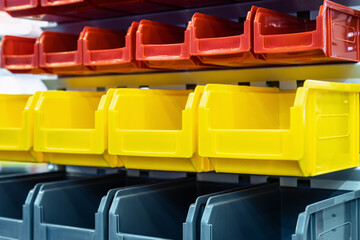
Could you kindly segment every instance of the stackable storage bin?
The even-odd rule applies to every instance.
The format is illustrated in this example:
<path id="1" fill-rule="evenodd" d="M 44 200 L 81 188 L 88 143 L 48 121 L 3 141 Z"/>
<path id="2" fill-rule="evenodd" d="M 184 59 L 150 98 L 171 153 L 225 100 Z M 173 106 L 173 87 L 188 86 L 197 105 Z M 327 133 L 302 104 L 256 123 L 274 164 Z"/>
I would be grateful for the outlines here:
<path id="1" fill-rule="evenodd" d="M 299 18 L 282 13 L 262 8 L 258 8 L 254 22 L 254 48 L 255 52 L 261 54 L 267 62 L 288 63 L 310 63 L 334 61 L 360 61 L 359 42 L 359 32 L 360 28 L 359 23 L 360 12 L 354 9 L 340 5 L 330 1 L 326 0 L 320 8 L 318 17 L 313 22 L 307 19 Z"/>
<path id="2" fill-rule="evenodd" d="M 115 90 L 109 90 L 107 93 L 103 92 L 82 92 L 60 91 L 50 91 L 42 92 L 35 108 L 35 141 L 34 145 L 36 151 L 43 152 L 49 161 L 54 164 L 71 165 L 118 167 L 123 166 L 116 156 L 109 155 L 107 151 L 107 120 L 108 108 Z"/>
<path id="3" fill-rule="evenodd" d="M 38 55 L 38 46 L 36 42 L 36 38 L 32 38 L 11 36 L 4 36 L 1 42 L 1 68 L 5 68 L 13 73 L 22 73 L 35 74 L 44 73 L 44 70 L 39 68 Z"/>
<path id="4" fill-rule="evenodd" d="M 114 155 L 118 155 L 126 168 L 135 169 L 139 169 L 198 172 L 214 170 L 207 158 L 200 157 L 197 152 L 197 109 L 204 88 L 199 85 L 193 93 L 191 90 L 164 90 L 142 89 L 117 89 L 114 94 L 109 110 L 109 152 Z"/>
<path id="5" fill-rule="evenodd" d="M 132 240 L 139 239 L 145 240 L 170 239 L 182 239 L 182 225 L 185 221 L 190 204 L 194 203 L 199 196 L 226 190 L 237 187 L 234 185 L 203 182 L 198 182 L 191 180 L 176 180 L 170 182 L 130 188 L 117 191 L 109 211 L 109 240 L 122 239 Z"/>
<path id="6" fill-rule="evenodd" d="M 305 81 L 304 87 L 300 87 L 296 91 L 281 91 L 277 88 L 269 88 L 211 84 L 206 86 L 200 103 L 199 116 L 199 156 L 208 157 L 217 172 L 245 173 L 252 174 L 303 176 L 312 176 L 359 166 L 359 96 L 360 86 L 356 84 L 337 83 L 333 82 Z"/>
<path id="7" fill-rule="evenodd" d="M 143 62 L 146 65 L 151 68 L 170 69 L 191 69 L 203 67 L 203 65 L 196 56 L 190 56 L 190 35 L 189 29 L 187 29 L 173 25 L 147 20 L 142 20 L 137 31 L 136 40 L 136 59 Z"/>
<path id="8" fill-rule="evenodd" d="M 51 173 L 17 175 L 0 177 L 0 192 L 1 196 L 0 201 L 0 239 L 25 240 L 33 240 L 33 207 L 34 201 L 39 191 L 40 184 L 44 182 L 59 181 L 73 178 L 69 175 L 67 175 L 63 172 L 49 172 Z"/>
<path id="9" fill-rule="evenodd" d="M 134 21 L 127 32 L 104 29 L 92 27 L 85 27 L 82 34 L 83 56 L 84 65 L 89 67 L 98 73 L 101 72 L 121 72 L 121 73 L 142 71 L 140 63 L 135 60 L 136 40 L 136 33 L 139 23 Z"/>
<path id="10" fill-rule="evenodd" d="M 281 187 L 275 184 L 210 197 L 206 205 L 201 221 L 201 240 L 224 239 L 222 240 L 241 239 L 250 239 L 254 240 L 273 239 L 289 240 L 346 239 L 355 239 L 359 237 L 357 222 L 359 216 L 359 212 L 356 206 L 359 196 L 359 192 L 353 192 L 319 189 L 293 188 Z M 292 234 L 296 231 L 296 233 L 292 239 Z"/>
<path id="11" fill-rule="evenodd" d="M 108 240 L 108 212 L 112 201 L 116 191 L 131 185 L 149 182 L 149 180 L 138 178 L 133 178 L 115 174 L 109 175 L 59 183 L 55 183 L 43 184 L 37 197 L 34 204 L 34 239 L 39 240 L 66 239 L 89 240 L 87 239 L 100 240 Z"/>
<path id="12" fill-rule="evenodd" d="M 196 56 L 205 64 L 211 64 L 223 66 L 237 67 L 242 66 L 252 66 L 266 63 L 258 57 L 253 51 L 253 23 L 257 7 L 253 6 L 248 13 L 245 21 L 241 23 L 228 20 L 199 13 L 194 14 L 188 28 L 190 32 L 191 40 L 191 47 L 190 54 Z"/>
<path id="13" fill-rule="evenodd" d="M 45 162 L 47 161 L 43 154 L 38 152 L 35 152 L 33 148 L 34 146 L 33 142 L 34 132 L 34 111 L 35 105 L 40 95 L 40 91 L 34 95 L 10 95 L 0 94 L 0 110 L 2 114 L 0 121 L 0 160 L 28 162 Z"/>
<path id="14" fill-rule="evenodd" d="M 75 34 L 64 33 L 45 31 L 40 36 L 38 39 L 39 49 L 39 63 L 40 67 L 46 69 L 52 73 L 59 74 L 83 74 L 89 71 L 86 67 L 83 66 L 82 53 L 82 42 L 78 40 L 79 36 Z"/>
<path id="15" fill-rule="evenodd" d="M 218 4 L 232 3 L 232 0 L 152 0 L 150 1 L 159 3 L 163 4 L 166 4 L 178 7 L 187 8 L 192 8 L 197 7 L 208 6 Z"/>
<path id="16" fill-rule="evenodd" d="M 104 8 L 113 9 L 130 13 L 134 14 L 145 13 L 161 11 L 171 10 L 175 9 L 175 8 L 169 5 L 162 5 L 155 2 L 157 1 L 145 0 L 93 0 L 93 1 L 96 5 Z"/>
<path id="17" fill-rule="evenodd" d="M 40 0 L 19 0 L 15 1 L 11 0 L 0 0 L 0 11 L 5 11 L 9 14 L 14 17 L 21 17 L 30 16 L 35 19 L 40 20 L 54 22 L 63 22 L 81 20 L 76 16 L 64 16 L 58 15 L 53 12 L 48 8 L 40 6 Z"/>

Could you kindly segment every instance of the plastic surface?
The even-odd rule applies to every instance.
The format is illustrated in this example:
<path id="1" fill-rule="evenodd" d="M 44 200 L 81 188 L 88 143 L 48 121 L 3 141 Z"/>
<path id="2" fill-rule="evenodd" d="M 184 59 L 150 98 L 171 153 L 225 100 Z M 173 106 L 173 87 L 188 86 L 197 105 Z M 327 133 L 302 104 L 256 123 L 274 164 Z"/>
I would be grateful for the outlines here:
<path id="1" fill-rule="evenodd" d="M 252 174 L 303 176 L 312 176 L 358 166 L 359 162 L 359 97 L 360 85 L 354 84 L 313 81 L 308 81 L 296 91 L 280 91 L 276 88 L 271 88 L 207 84 L 200 103 L 199 116 L 199 156 L 209 157 L 213 166 L 217 172 L 245 173 Z"/>
<path id="2" fill-rule="evenodd" d="M 104 29 L 92 27 L 85 27 L 82 34 L 83 56 L 84 65 L 90 67 L 97 72 L 132 72 L 141 71 L 141 65 L 135 60 L 136 40 L 136 33 L 139 23 L 134 21 L 127 32 Z"/>
<path id="3" fill-rule="evenodd" d="M 253 6 L 248 13 L 245 21 L 241 23 L 228 20 L 199 13 L 194 14 L 188 28 L 190 32 L 191 40 L 191 46 L 190 51 L 191 55 L 197 56 L 205 64 L 211 64 L 223 66 L 237 67 L 242 66 L 249 66 L 262 64 L 266 63 L 258 57 L 253 51 L 253 23 L 257 7 Z"/>
<path id="4" fill-rule="evenodd" d="M 38 47 L 36 42 L 36 38 L 32 38 L 9 36 L 4 36 L 1 42 L 1 68 L 7 68 L 10 72 L 15 73 L 28 73 L 37 74 L 45 72 L 39 68 L 38 55 Z"/>
<path id="5" fill-rule="evenodd" d="M 190 204 L 194 203 L 197 197 L 207 194 L 225 190 L 237 186 L 214 183 L 198 182 L 191 180 L 176 180 L 174 181 L 146 186 L 130 188 L 117 191 L 109 212 L 109 240 L 121 239 L 134 240 L 143 239 L 141 240 L 170 239 L 182 239 L 182 225 L 185 220 Z"/>
<path id="6" fill-rule="evenodd" d="M 6 177 L 0 177 L 0 193 L 2 197 L 0 199 L 0 239 L 25 240 L 33 240 L 33 204 L 36 196 L 37 196 L 40 186 L 39 184 L 44 182 L 59 181 L 71 178 L 71 176 L 67 175 L 63 172 L 49 172 L 51 173 L 18 175 Z"/>
<path id="7" fill-rule="evenodd" d="M 313 240 L 342 239 L 346 239 L 346 240 L 359 238 L 359 228 L 357 224 L 353 224 L 358 220 L 359 213 L 356 209 L 360 196 L 360 191 L 355 191 L 353 192 L 347 193 L 337 197 L 325 200 L 324 201 L 307 206 L 305 211 L 299 215 L 295 234 L 292 236 L 292 240 Z"/>
<path id="8" fill-rule="evenodd" d="M 30 162 L 45 162 L 47 161 L 43 154 L 38 152 L 35 152 L 33 148 L 34 124 L 33 118 L 35 105 L 41 93 L 37 93 L 34 95 L 8 95 L 0 94 L 0 110 L 2 114 L 0 121 L 0 160 Z"/>
<path id="9" fill-rule="evenodd" d="M 135 169 L 166 170 L 171 171 L 188 171 L 192 172 L 211 171 L 213 168 L 208 159 L 200 157 L 197 152 L 197 109 L 204 88 L 200 86 L 196 88 L 195 92 L 188 90 L 163 90 L 141 89 L 117 89 L 114 94 L 109 110 L 109 152 L 114 155 L 119 155 L 126 168 Z"/>
<path id="10" fill-rule="evenodd" d="M 39 49 L 39 63 L 40 67 L 46 69 L 52 73 L 59 74 L 83 74 L 89 71 L 87 68 L 83 66 L 82 53 L 82 42 L 78 40 L 79 36 L 75 34 L 64 33 L 45 31 L 40 36 L 38 39 Z"/>
<path id="11" fill-rule="evenodd" d="M 19 0 L 15 1 L 11 0 L 0 0 L 0 11 L 5 11 L 9 14 L 14 17 L 19 17 L 30 16 L 35 19 L 39 20 L 57 22 L 63 22 L 80 20 L 80 18 L 73 16 L 70 17 L 58 15 L 53 12 L 49 9 L 45 7 L 40 7 L 40 0 Z"/>
<path id="12" fill-rule="evenodd" d="M 354 203 L 351 208 L 346 208 L 347 203 L 340 203 L 340 199 L 348 199 L 346 191 L 340 191 L 317 189 L 308 189 L 280 187 L 275 184 L 224 194 L 211 197 L 207 202 L 201 222 L 201 240 L 223 239 L 221 240 L 248 239 L 256 240 L 271 239 L 290 240 L 296 228 L 300 227 L 301 220 L 297 223 L 298 215 L 306 208 L 318 209 L 312 219 L 312 223 L 320 221 L 326 216 L 326 220 L 327 226 L 316 225 L 323 228 L 319 228 L 318 231 L 323 233 L 332 228 L 331 222 L 336 222 L 340 224 L 350 225 L 353 231 L 353 236 L 358 236 L 358 229 L 356 218 L 358 214 Z M 335 239 L 357 239 L 355 238 L 348 238 L 345 230 L 338 227 L 337 231 L 329 232 L 325 239 L 320 235 L 306 239 L 322 239 L 326 240 Z M 338 203 L 340 205 L 333 207 L 329 204 L 323 203 Z M 324 200 L 324 201 L 307 207 L 307 205 L 315 203 Z M 321 209 L 327 209 L 322 212 Z M 312 225 L 308 227 L 313 229 Z M 298 228 L 297 231 L 302 232 Z"/>
<path id="13" fill-rule="evenodd" d="M 329 61 L 360 61 L 360 53 L 358 48 L 359 42 L 359 37 L 358 33 L 360 29 L 358 24 L 360 15 L 360 11 L 325 0 L 323 5 L 320 8 L 318 17 L 313 21 L 292 16 L 282 13 L 262 8 L 258 8 L 254 22 L 254 49 L 256 53 L 262 54 L 266 61 L 270 62 L 287 63 L 309 63 Z"/>
<path id="14" fill-rule="evenodd" d="M 107 151 L 107 122 L 108 108 L 115 90 L 109 90 L 107 93 L 103 92 L 82 92 L 60 91 L 50 91 L 42 92 L 35 108 L 35 134 L 34 146 L 36 151 L 43 152 L 51 163 L 65 165 L 101 166 L 108 167 L 120 167 L 122 165 L 117 156 L 109 155 Z"/>
<path id="15" fill-rule="evenodd" d="M 175 9 L 175 8 L 169 5 L 163 5 L 159 4 L 154 1 L 144 0 L 93 0 L 93 1 L 96 5 L 101 7 L 110 9 L 114 9 L 135 14 L 154 12 L 161 11 L 171 10 Z"/>
<path id="16" fill-rule="evenodd" d="M 138 178 L 133 178 L 116 174 L 59 183 L 51 183 L 42 185 L 34 204 L 34 239 L 40 240 L 81 239 L 86 240 L 90 239 L 103 240 L 108 240 L 108 212 L 115 193 L 118 190 L 136 184 L 145 183 L 149 180 Z"/>
<path id="17" fill-rule="evenodd" d="M 137 31 L 136 38 L 136 59 L 143 62 L 146 65 L 151 68 L 170 69 L 190 69 L 202 67 L 203 65 L 196 56 L 190 56 L 190 34 L 189 29 L 185 29 L 177 26 L 148 20 L 142 20 Z"/>

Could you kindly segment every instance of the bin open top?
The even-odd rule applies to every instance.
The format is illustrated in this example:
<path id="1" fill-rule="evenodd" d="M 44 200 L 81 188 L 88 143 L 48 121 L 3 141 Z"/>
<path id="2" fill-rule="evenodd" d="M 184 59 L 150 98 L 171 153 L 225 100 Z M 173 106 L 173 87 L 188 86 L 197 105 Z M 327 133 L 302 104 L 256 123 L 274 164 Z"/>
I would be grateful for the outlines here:
<path id="1" fill-rule="evenodd" d="M 295 91 L 281 91 L 277 88 L 271 88 L 208 84 L 205 88 L 203 96 L 200 102 L 199 115 L 199 152 L 201 156 L 209 157 L 216 171 L 235 171 L 234 163 L 240 168 L 241 173 L 285 175 L 292 175 L 296 176 L 318 174 L 357 166 L 358 162 L 358 113 L 359 109 L 358 102 L 359 85 L 333 82 L 309 81 Z M 259 166 L 266 166 L 272 170 L 264 171 L 265 167 L 260 168 Z"/>
<path id="2" fill-rule="evenodd" d="M 11 36 L 4 36 L 1 42 L 1 67 L 6 68 L 10 71 L 14 73 L 44 73 L 40 68 L 39 70 L 37 40 L 36 38 L 21 37 Z"/>
<path id="3" fill-rule="evenodd" d="M 326 0 L 320 8 L 319 13 L 315 21 L 296 17 L 283 13 L 258 7 L 254 21 L 254 49 L 256 53 L 262 54 L 267 61 L 279 61 L 292 63 L 294 62 L 306 62 L 337 60 L 360 61 L 360 56 L 358 48 L 359 40 L 358 34 L 359 30 L 358 22 L 360 15 L 360 11 Z"/>
<path id="4" fill-rule="evenodd" d="M 112 30 L 92 27 L 85 27 L 81 35 L 81 39 L 83 47 L 83 55 L 84 65 L 92 67 L 97 72 L 120 72 L 139 71 L 140 65 L 135 59 L 136 42 L 135 42 L 137 30 L 139 23 L 134 21 L 127 31 Z"/>

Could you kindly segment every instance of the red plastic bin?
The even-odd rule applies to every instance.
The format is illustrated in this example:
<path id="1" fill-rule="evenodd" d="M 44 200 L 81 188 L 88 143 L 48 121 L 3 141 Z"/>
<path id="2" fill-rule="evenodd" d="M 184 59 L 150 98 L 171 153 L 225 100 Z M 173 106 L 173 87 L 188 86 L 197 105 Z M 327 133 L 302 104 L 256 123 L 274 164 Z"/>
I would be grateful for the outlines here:
<path id="1" fill-rule="evenodd" d="M 254 49 L 256 53 L 262 54 L 266 61 L 271 62 L 293 64 L 298 64 L 337 61 L 359 61 L 359 22 L 360 12 L 333 2 L 325 0 L 323 5 L 320 7 L 319 14 L 316 19 L 312 21 L 295 17 L 282 13 L 262 8 L 258 8 L 254 22 Z"/>
<path id="2" fill-rule="evenodd" d="M 41 7 L 40 0 L 0 0 L 0 11 L 5 11 L 10 15 L 14 17 L 19 17 L 32 16 L 32 18 L 39 20 L 58 22 L 63 22 L 79 20 L 81 19 L 77 17 L 70 17 L 58 15 L 52 12 L 49 8 Z"/>
<path id="3" fill-rule="evenodd" d="M 189 25 L 191 40 L 191 46 L 190 51 L 191 55 L 197 56 L 203 63 L 216 65 L 233 67 L 259 65 L 265 63 L 253 52 L 252 43 L 252 32 L 253 34 L 252 24 L 257 8 L 253 6 L 247 15 L 246 21 L 242 23 L 235 22 L 199 13 L 195 13 Z"/>
<path id="4" fill-rule="evenodd" d="M 175 7 L 168 5 L 164 5 L 153 2 L 155 1 L 143 0 L 93 0 L 93 1 L 96 5 L 104 8 L 113 9 L 130 13 L 146 13 L 153 12 L 170 10 L 175 9 Z"/>
<path id="5" fill-rule="evenodd" d="M 135 61 L 136 38 L 136 33 L 139 23 L 134 21 L 127 31 L 120 31 L 104 29 L 92 27 L 85 27 L 82 34 L 83 50 L 83 57 L 84 65 L 92 68 L 97 72 L 121 72 L 121 73 L 142 71 L 142 69 L 139 62 Z"/>
<path id="6" fill-rule="evenodd" d="M 150 1 L 160 3 L 185 8 L 189 8 L 207 6 L 219 4 L 229 3 L 234 2 L 231 0 L 152 0 Z"/>
<path id="7" fill-rule="evenodd" d="M 78 35 L 74 34 L 45 31 L 40 36 L 38 39 L 39 47 L 39 64 L 41 68 L 47 69 L 51 72 L 57 74 L 83 74 L 88 73 L 89 69 L 83 66 L 82 55 L 82 43 Z"/>
<path id="8" fill-rule="evenodd" d="M 91 0 L 41 0 L 41 6 L 49 8 L 52 11 L 58 14 L 65 16 L 73 16 L 80 17 L 86 19 L 90 19 L 105 18 L 117 16 L 122 15 L 126 15 L 127 13 L 100 8 L 95 5 Z"/>
<path id="9" fill-rule="evenodd" d="M 189 29 L 185 30 L 185 28 L 167 24 L 146 20 L 142 20 L 137 31 L 136 38 L 136 59 L 143 62 L 147 66 L 151 68 L 170 69 L 196 69 L 204 66 L 197 57 L 190 55 L 190 33 Z"/>
<path id="10" fill-rule="evenodd" d="M 36 38 L 32 38 L 9 36 L 4 36 L 1 42 L 1 68 L 7 68 L 10 72 L 15 73 L 28 73 L 35 74 L 44 73 L 44 71 L 38 67 L 38 51 L 36 42 Z"/>

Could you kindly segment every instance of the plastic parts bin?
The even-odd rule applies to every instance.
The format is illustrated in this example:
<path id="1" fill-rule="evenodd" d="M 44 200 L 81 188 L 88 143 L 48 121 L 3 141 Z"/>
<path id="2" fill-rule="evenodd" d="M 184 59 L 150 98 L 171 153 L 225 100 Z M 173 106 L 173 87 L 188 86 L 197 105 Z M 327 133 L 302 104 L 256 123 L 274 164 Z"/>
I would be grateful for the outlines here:
<path id="1" fill-rule="evenodd" d="M 43 184 L 37 197 L 34 204 L 34 238 L 38 240 L 66 239 L 89 240 L 87 239 L 108 240 L 108 212 L 112 201 L 116 191 L 123 188 L 136 184 L 147 183 L 149 180 L 138 178 L 134 178 L 123 176 L 118 174 L 114 174 L 80 180 L 63 182 L 64 183 L 55 183 Z"/>
<path id="2" fill-rule="evenodd" d="M 33 236 L 33 205 L 35 198 L 39 192 L 40 184 L 46 182 L 66 180 L 72 178 L 72 175 L 67 175 L 63 172 L 51 172 L 49 173 L 20 175 L 0 177 L 0 192 L 1 196 L 0 201 L 0 239 L 7 239 L 30 240 L 34 239 Z"/>
<path id="3" fill-rule="evenodd" d="M 325 0 L 323 5 L 320 7 L 319 14 L 315 21 L 299 18 L 282 13 L 266 9 L 260 8 L 257 11 L 254 22 L 254 48 L 256 53 L 262 54 L 266 61 L 271 62 L 271 61 L 285 63 L 307 63 L 331 61 L 360 61 L 360 55 L 358 47 L 359 43 L 359 32 L 360 28 L 358 24 L 360 15 L 360 11 L 340 5 L 330 1 Z"/>
<path id="4" fill-rule="evenodd" d="M 204 66 L 196 56 L 190 56 L 190 35 L 189 29 L 185 30 L 184 28 L 173 25 L 146 20 L 142 20 L 137 31 L 136 38 L 136 59 L 143 62 L 147 66 L 152 68 L 169 69 L 196 69 Z"/>
<path id="5" fill-rule="evenodd" d="M 79 36 L 74 34 L 45 31 L 41 35 L 38 39 L 39 49 L 39 64 L 41 68 L 45 68 L 52 73 L 59 74 L 84 74 L 90 70 L 83 66 L 82 53 L 82 43 L 80 39 L 78 42 Z"/>
<path id="6" fill-rule="evenodd" d="M 221 191 L 237 187 L 234 185 L 229 185 L 214 183 L 202 182 L 198 182 L 191 180 L 178 180 L 169 182 L 125 189 L 117 191 L 109 211 L 109 240 L 122 239 L 132 240 L 139 239 L 145 240 L 166 239 L 182 239 L 182 225 L 185 221 L 190 204 L 194 203 L 198 196 Z"/>
<path id="7" fill-rule="evenodd" d="M 277 88 L 271 88 L 222 85 L 207 85 L 200 103 L 199 118 L 199 150 L 200 156 L 209 157 L 216 172 L 224 172 L 258 174 L 275 175 L 312 176 L 358 166 L 359 162 L 359 96 L 360 86 L 356 84 L 314 81 L 308 81 L 296 91 L 281 91 Z"/>
<path id="8" fill-rule="evenodd" d="M 0 121 L 0 160 L 30 162 L 47 162 L 43 154 L 38 152 L 35 152 L 33 148 L 34 123 L 33 118 L 35 105 L 41 93 L 37 93 L 34 95 L 8 95 L 0 94 L 0 110 L 2 114 Z"/>
<path id="9" fill-rule="evenodd" d="M 116 156 L 109 155 L 107 151 L 107 120 L 108 108 L 115 90 L 109 90 L 106 95 L 104 92 L 81 92 L 59 91 L 50 91 L 42 92 L 35 108 L 35 131 L 34 146 L 36 151 L 43 152 L 50 162 L 55 164 L 93 166 L 118 167 L 123 166 Z"/>
<path id="10" fill-rule="evenodd" d="M 171 5 L 184 8 L 192 8 L 197 7 L 208 6 L 218 4 L 230 3 L 233 1 L 229 0 L 151 0 L 152 2 L 156 2 L 158 3 Z"/>
<path id="11" fill-rule="evenodd" d="M 73 16 L 69 17 L 65 16 L 61 16 L 54 13 L 49 9 L 44 7 L 40 7 L 40 0 L 19 0 L 15 1 L 11 0 L 0 0 L 0 11 L 5 11 L 9 14 L 14 17 L 21 17 L 30 16 L 38 20 L 48 21 L 55 22 L 65 22 L 70 21 L 81 20 L 77 17 Z"/>
<path id="12" fill-rule="evenodd" d="M 246 190 L 244 189 L 255 187 L 260 185 L 252 185 L 247 186 L 243 186 L 239 188 L 235 188 L 228 190 L 223 191 L 221 192 L 217 192 L 201 196 L 196 199 L 195 203 L 191 204 L 189 208 L 186 220 L 183 224 L 183 240 L 193 240 L 200 239 L 200 234 L 201 220 L 207 200 L 211 197 L 214 196 L 240 190 Z"/>
<path id="13" fill-rule="evenodd" d="M 357 219 L 359 214 L 356 205 L 358 193 L 350 192 L 319 189 L 294 188 L 280 187 L 275 184 L 215 196 L 211 197 L 207 202 L 201 221 L 201 240 L 224 239 L 250 239 L 255 240 L 272 239 L 291 240 L 292 234 L 296 231 L 298 237 L 306 233 L 303 238 L 295 238 L 292 240 L 308 239 L 306 240 L 325 239 L 356 239 L 358 235 Z M 303 217 L 309 218 L 311 214 L 311 220 L 307 218 L 308 225 L 304 226 Z M 305 214 L 300 214 L 306 209 Z M 300 213 L 299 221 L 296 222 Z M 310 233 L 310 229 L 315 231 Z"/>
<path id="14" fill-rule="evenodd" d="M 117 89 L 115 93 L 109 109 L 109 153 L 115 155 L 119 155 L 126 168 L 135 169 L 140 169 L 199 172 L 214 170 L 207 158 L 201 158 L 197 152 L 197 109 L 203 91 L 203 87 L 197 87 L 195 91 L 187 90 L 164 90 L 142 89 Z"/>
<path id="15" fill-rule="evenodd" d="M 258 57 L 253 51 L 252 43 L 253 35 L 253 22 L 257 7 L 253 6 L 247 15 L 246 21 L 241 23 L 215 17 L 199 13 L 194 14 L 188 28 L 190 32 L 191 40 L 190 54 L 196 56 L 205 64 L 211 64 L 223 66 L 237 67 L 242 66 L 249 66 L 262 64 L 266 63 Z"/>
<path id="16" fill-rule="evenodd" d="M 97 72 L 132 72 L 141 71 L 142 65 L 135 60 L 136 40 L 136 33 L 139 23 L 134 21 L 127 32 L 104 29 L 92 27 L 85 27 L 82 34 L 83 50 L 83 55 L 84 65 L 95 70 Z"/>
<path id="17" fill-rule="evenodd" d="M 32 38 L 9 36 L 4 36 L 1 42 L 1 68 L 5 68 L 13 73 L 30 73 L 35 74 L 44 73 L 44 71 L 39 68 L 38 55 L 38 47 L 36 42 L 36 38 Z"/>
<path id="18" fill-rule="evenodd" d="M 165 5 L 159 4 L 154 1 L 144 0 L 93 0 L 94 3 L 98 6 L 105 8 L 113 9 L 131 13 L 133 14 L 146 13 L 160 11 L 172 10 L 176 8 L 169 5 Z"/>

